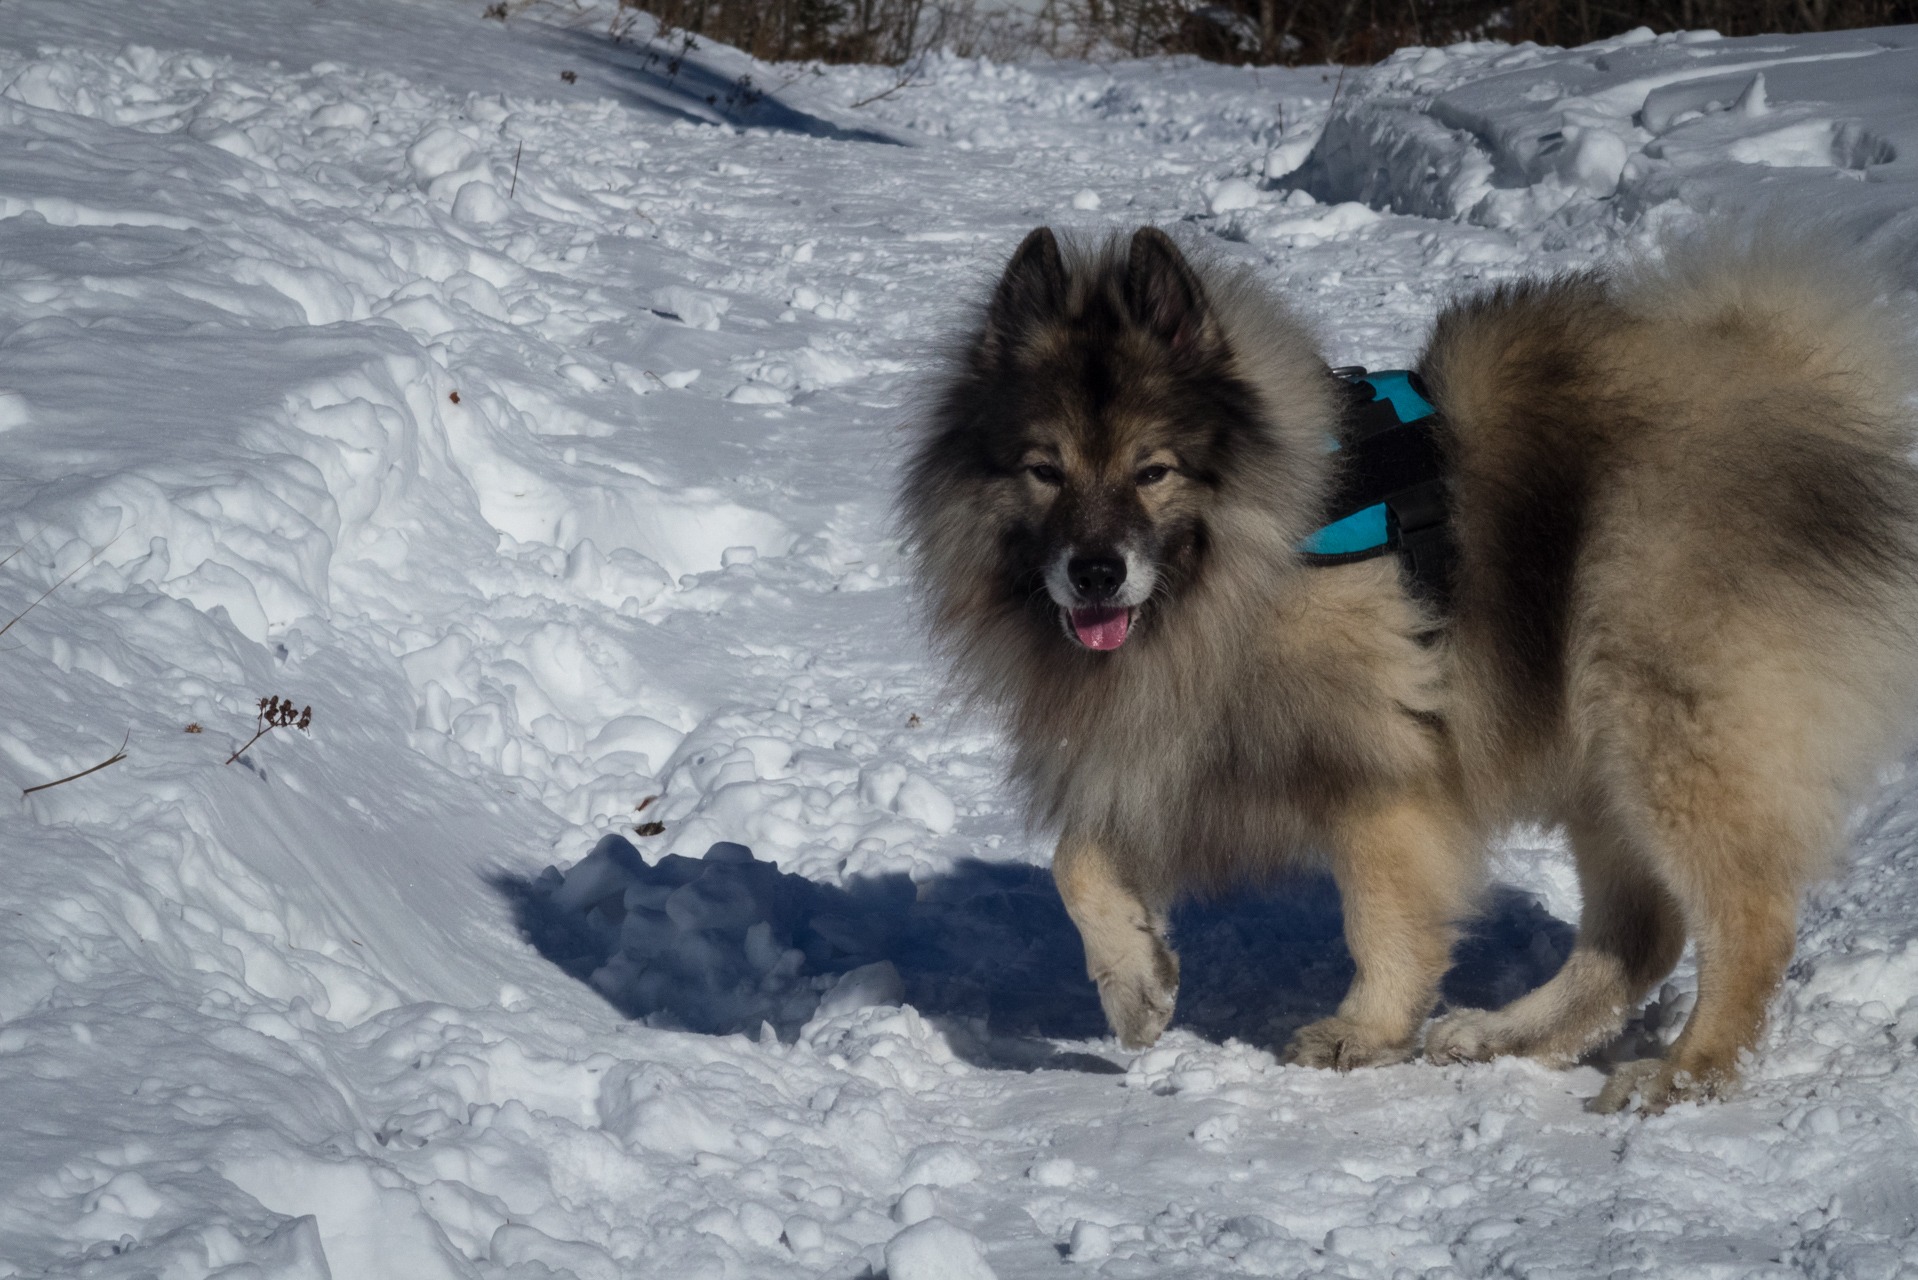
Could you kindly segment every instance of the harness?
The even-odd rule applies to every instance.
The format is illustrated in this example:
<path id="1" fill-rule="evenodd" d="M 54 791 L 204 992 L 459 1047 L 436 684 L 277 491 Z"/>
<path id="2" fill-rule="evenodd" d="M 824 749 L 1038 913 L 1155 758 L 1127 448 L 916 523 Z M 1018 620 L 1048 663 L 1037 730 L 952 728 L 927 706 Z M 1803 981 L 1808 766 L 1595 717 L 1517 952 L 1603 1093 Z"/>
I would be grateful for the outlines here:
<path id="1" fill-rule="evenodd" d="M 1342 565 L 1397 554 L 1416 593 L 1443 614 L 1449 606 L 1457 549 L 1450 522 L 1444 451 L 1438 437 L 1442 423 L 1416 372 L 1397 370 L 1369 373 L 1358 365 L 1331 369 L 1330 373 L 1343 380 L 1350 399 L 1333 450 L 1340 452 L 1339 483 L 1325 510 L 1329 521 L 1300 543 L 1301 559 L 1316 568 Z"/>

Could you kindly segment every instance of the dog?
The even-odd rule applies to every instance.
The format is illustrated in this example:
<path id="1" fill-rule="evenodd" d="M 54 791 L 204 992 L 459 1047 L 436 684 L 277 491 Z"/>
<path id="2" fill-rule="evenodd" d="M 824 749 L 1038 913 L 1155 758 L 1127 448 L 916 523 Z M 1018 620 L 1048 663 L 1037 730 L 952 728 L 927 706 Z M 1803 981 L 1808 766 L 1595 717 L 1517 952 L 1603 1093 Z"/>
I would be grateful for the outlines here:
<path id="1" fill-rule="evenodd" d="M 1052 869 L 1113 1031 L 1129 1049 L 1154 1044 L 1172 1016 L 1179 972 L 1165 916 L 1173 902 L 1317 865 L 1336 878 L 1356 977 L 1334 1014 L 1297 1030 L 1285 1059 L 1338 1070 L 1407 1060 L 1419 1050 L 1441 1063 L 1519 1054 L 1565 1065 L 1607 1042 L 1695 940 L 1700 988 L 1690 1020 L 1663 1058 L 1621 1065 L 1591 1106 L 1648 1111 L 1732 1093 L 1792 954 L 1800 889 L 1833 864 L 1848 812 L 1901 741 L 1918 686 L 1918 474 L 1912 465 L 1911 357 L 1870 276 L 1788 237 L 1702 237 L 1634 266 L 1501 285 L 1443 310 L 1415 370 L 1437 412 L 1455 562 L 1441 603 L 1389 556 L 1322 568 L 1301 553 L 1341 475 L 1336 441 L 1351 401 L 1298 316 L 1250 275 L 1211 267 L 1150 226 L 1097 246 L 1064 245 L 1045 227 L 1026 236 L 927 397 L 899 497 L 899 516 L 932 631 L 963 695 L 997 714 L 1034 822 L 1060 833 Z M 1574 950 L 1554 978 L 1506 1007 L 1430 1018 L 1457 933 L 1481 890 L 1487 840 L 1521 821 L 1562 829 L 1575 859 L 1584 905 Z"/>

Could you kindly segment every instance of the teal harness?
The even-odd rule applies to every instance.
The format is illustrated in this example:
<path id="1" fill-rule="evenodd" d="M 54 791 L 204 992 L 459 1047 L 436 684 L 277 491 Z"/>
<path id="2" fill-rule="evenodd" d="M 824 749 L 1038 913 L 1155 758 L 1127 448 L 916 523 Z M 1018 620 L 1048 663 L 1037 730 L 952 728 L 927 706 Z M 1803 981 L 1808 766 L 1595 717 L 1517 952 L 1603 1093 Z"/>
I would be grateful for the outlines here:
<path id="1" fill-rule="evenodd" d="M 1443 613 L 1449 604 L 1457 549 L 1450 524 L 1445 459 L 1440 437 L 1441 421 L 1416 372 L 1395 370 L 1372 373 L 1353 365 L 1330 370 L 1345 382 L 1350 398 L 1338 437 L 1330 446 L 1337 454 L 1337 486 L 1326 509 L 1327 522 L 1300 543 L 1300 555 L 1307 564 L 1324 567 L 1354 563 L 1390 554 L 1398 555 L 1415 590 Z"/>

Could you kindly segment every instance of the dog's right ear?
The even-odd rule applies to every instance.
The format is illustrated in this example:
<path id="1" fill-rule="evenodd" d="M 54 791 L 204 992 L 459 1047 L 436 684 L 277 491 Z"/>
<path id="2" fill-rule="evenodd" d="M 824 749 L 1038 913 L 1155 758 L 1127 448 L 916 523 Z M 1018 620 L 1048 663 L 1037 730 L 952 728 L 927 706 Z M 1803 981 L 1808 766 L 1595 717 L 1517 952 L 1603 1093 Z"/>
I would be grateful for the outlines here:
<path id="1" fill-rule="evenodd" d="M 1049 227 L 1040 227 L 1031 232 L 1016 250 L 997 287 L 987 315 L 986 347 L 1002 351 L 1007 344 L 1016 342 L 1031 329 L 1059 315 L 1065 308 L 1068 291 L 1068 278 L 1056 238 Z"/>
<path id="2" fill-rule="evenodd" d="M 1224 344 L 1218 320 L 1213 316 L 1200 280 L 1173 240 L 1155 226 L 1140 227 L 1130 243 L 1124 296 L 1135 320 L 1165 343 L 1177 358 L 1196 364 L 1219 354 Z"/>

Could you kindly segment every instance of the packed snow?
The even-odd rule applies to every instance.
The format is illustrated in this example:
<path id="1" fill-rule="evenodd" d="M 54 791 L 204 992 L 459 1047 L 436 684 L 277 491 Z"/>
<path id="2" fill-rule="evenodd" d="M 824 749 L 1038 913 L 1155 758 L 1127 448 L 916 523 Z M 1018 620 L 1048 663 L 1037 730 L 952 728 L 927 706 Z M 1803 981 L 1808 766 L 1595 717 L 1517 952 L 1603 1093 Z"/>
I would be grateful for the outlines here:
<path id="1" fill-rule="evenodd" d="M 1857 817 L 1847 867 L 1807 901 L 1792 973 L 1743 1096 L 1650 1119 L 1587 1115 L 1603 1067 L 1404 1065 L 1343 1075 L 1278 1066 L 1272 1050 L 1336 1003 L 1350 974 L 1331 885 L 1314 879 L 1175 916 L 1186 978 L 1172 1031 L 1141 1055 L 1110 1039 L 1036 835 L 1005 786 L 992 727 L 956 716 L 917 624 L 887 510 L 921 372 L 1023 232 L 1041 222 L 1093 234 L 1153 221 L 1256 268 L 1302 304 L 1338 362 L 1403 365 L 1437 307 L 1460 290 L 1643 248 L 1659 227 L 1774 204 L 1882 253 L 1890 285 L 1918 280 L 1918 27 L 1748 41 L 1639 33 L 1574 51 L 1483 45 L 1404 51 L 1368 72 L 1226 68 L 1182 60 L 1011 65 L 933 54 L 909 69 L 764 66 L 721 46 L 655 40 L 631 11 L 551 5 L 494 22 L 463 0 L 9 0 L 0 11 L 0 556 L 2 773 L 22 790 L 125 759 L 20 799 L 0 878 L 0 1275 L 259 1280 L 616 1280 L 620 1277 L 1171 1275 L 1893 1277 L 1918 1265 L 1918 788 L 1899 767 Z M 1550 832 L 1519 832 L 1496 856 L 1497 887 L 1445 990 L 1457 1004 L 1501 1003 L 1547 977 L 1570 947 L 1576 884 Z M 1687 963 L 1610 1055 L 1655 1053 L 1690 1011 Z M 240 752 L 269 696 L 313 711 Z"/>

